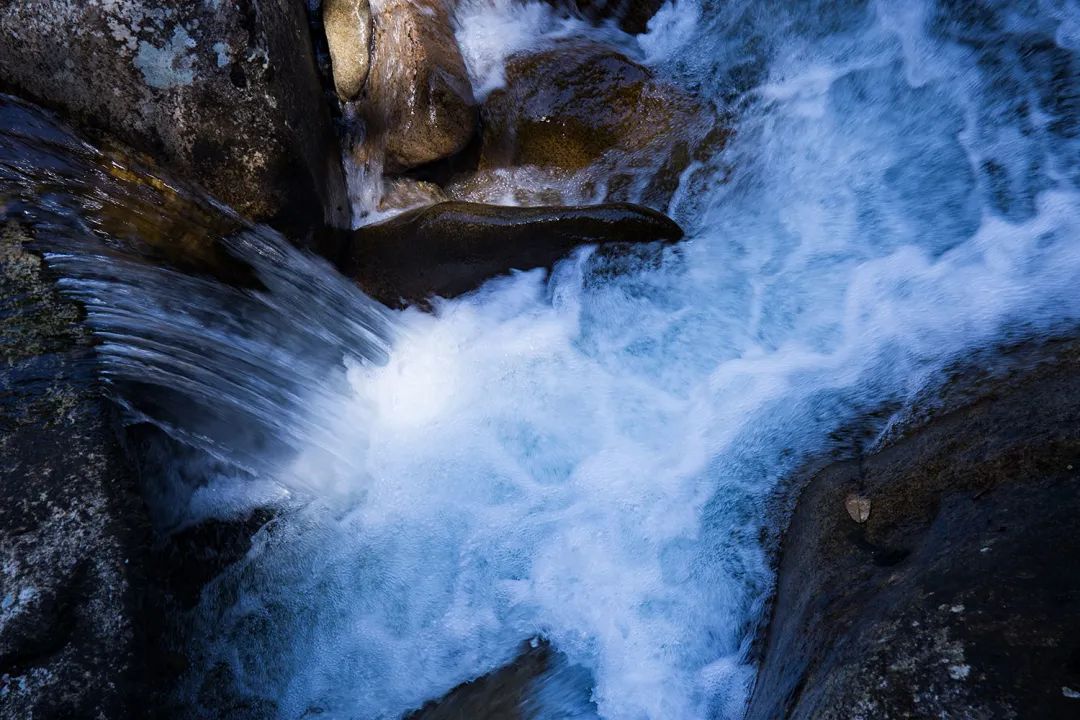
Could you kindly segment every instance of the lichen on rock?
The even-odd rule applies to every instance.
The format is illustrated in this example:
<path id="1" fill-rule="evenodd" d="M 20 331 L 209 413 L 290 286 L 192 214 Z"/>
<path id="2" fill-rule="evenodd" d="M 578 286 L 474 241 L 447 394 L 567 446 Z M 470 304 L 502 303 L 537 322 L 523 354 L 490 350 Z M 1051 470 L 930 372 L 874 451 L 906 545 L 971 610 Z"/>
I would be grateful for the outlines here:
<path id="1" fill-rule="evenodd" d="M 41 259 L 27 248 L 32 239 L 21 226 L 8 222 L 0 233 L 0 336 L 5 369 L 0 377 L 0 484 L 5 500 L 0 507 L 0 718 L 61 717 L 129 717 L 145 710 L 145 687 L 137 658 L 140 632 L 133 574 L 141 573 L 144 538 L 140 502 L 110 420 L 110 410 L 98 392 L 92 368 L 91 335 L 80 325 L 81 310 L 58 294 Z"/>
<path id="2" fill-rule="evenodd" d="M 347 225 L 349 217 L 338 140 L 324 101 L 311 45 L 304 5 L 286 0 L 160 4 L 137 0 L 90 3 L 77 0 L 32 0 L 0 4 L 0 88 L 62 113 L 67 120 L 86 130 L 102 133 L 151 156 L 189 179 L 196 179 L 215 196 L 255 221 L 270 221 L 287 230 L 304 231 L 320 224 Z"/>

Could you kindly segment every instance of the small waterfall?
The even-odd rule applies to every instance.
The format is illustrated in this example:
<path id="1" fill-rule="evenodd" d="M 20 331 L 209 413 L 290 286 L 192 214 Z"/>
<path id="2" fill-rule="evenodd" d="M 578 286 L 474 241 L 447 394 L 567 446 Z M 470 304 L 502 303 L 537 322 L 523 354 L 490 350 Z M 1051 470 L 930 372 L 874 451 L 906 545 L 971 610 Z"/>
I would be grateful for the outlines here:
<path id="1" fill-rule="evenodd" d="M 243 475 L 270 478 L 295 490 L 305 490 L 304 480 L 283 475 L 292 457 L 332 446 L 332 431 L 339 418 L 312 412 L 348 388 L 347 371 L 354 365 L 386 363 L 395 326 L 390 313 L 317 257 L 297 249 L 273 230 L 248 224 L 229 209 L 121 157 L 107 155 L 82 142 L 44 112 L 0 96 L 0 196 L 6 203 L 7 215 L 31 226 L 51 268 L 61 276 L 61 288 L 83 303 L 96 336 L 101 376 L 113 398 L 137 421 L 150 421 L 178 440 L 208 453 Z"/>
<path id="2" fill-rule="evenodd" d="M 315 456 L 301 467 L 345 493 L 326 495 L 264 529 L 248 557 L 210 587 L 193 619 L 205 637 L 186 696 L 193 701 L 221 682 L 243 701 L 272 717 L 398 718 L 466 682 L 511 663 L 529 639 L 544 638 L 556 656 L 545 672 L 525 682 L 524 717 L 622 720 L 739 717 L 753 671 L 747 649 L 772 578 L 762 549 L 766 499 L 778 481 L 807 458 L 853 442 L 832 434 L 855 425 L 868 443 L 889 425 L 889 412 L 939 383 L 946 366 L 996 344 L 1076 329 L 1080 316 L 1075 280 L 1080 274 L 1080 180 L 1069 166 L 1077 152 L 1076 109 L 1057 98 L 1075 96 L 1075 14 L 1050 4 L 1023 10 L 992 3 L 981 21 L 953 2 L 701 2 L 678 0 L 661 11 L 650 34 L 617 41 L 659 73 L 737 118 L 721 164 L 732 171 L 683 183 L 672 209 L 690 236 L 658 265 L 615 261 L 583 251 L 547 276 L 535 271 L 497 280 L 471 297 L 438 304 L 435 314 L 401 313 L 402 333 L 386 366 L 353 370 L 350 389 L 319 412 L 363 412 L 367 425 L 342 423 L 336 438 L 342 453 L 355 452 L 365 471 L 337 476 Z M 537 3 L 477 0 L 461 5 L 459 36 L 481 87 L 500 83 L 499 62 L 531 36 L 553 37 L 575 31 Z"/>
<path id="3" fill-rule="evenodd" d="M 553 648 L 548 666 L 524 682 L 523 718 L 683 719 L 739 718 L 753 674 L 748 648 L 772 581 L 763 546 L 768 495 L 804 460 L 854 442 L 834 433 L 855 426 L 870 446 L 917 394 L 935 388 L 950 364 L 1003 343 L 1075 331 L 1080 323 L 1080 106 L 1080 11 L 1075 2 L 971 3 L 898 0 L 676 0 L 660 10 L 649 33 L 636 38 L 566 24 L 537 3 L 470 0 L 459 35 L 479 81 L 498 85 L 500 61 L 528 40 L 512 13 L 547 37 L 581 30 L 615 40 L 667 80 L 722 108 L 736 125 L 719 172 L 681 185 L 672 208 L 689 240 L 649 264 L 583 251 L 554 268 L 498 278 L 471 296 L 437 304 L 433 314 L 382 310 L 320 261 L 205 200 L 109 160 L 27 109 L 5 104 L 0 145 L 0 191 L 33 226 L 68 289 L 83 299 L 99 337 L 102 373 L 120 403 L 232 469 L 214 469 L 180 514 L 202 513 L 224 499 L 250 509 L 283 489 L 294 501 L 256 536 L 251 551 L 209 586 L 188 620 L 196 635 L 182 695 L 193 717 L 214 716 L 226 705 L 263 717 L 397 718 L 515 660 L 526 643 Z M 183 245 L 178 258 L 149 238 L 145 215 L 199 220 L 180 235 L 216 241 Z"/>

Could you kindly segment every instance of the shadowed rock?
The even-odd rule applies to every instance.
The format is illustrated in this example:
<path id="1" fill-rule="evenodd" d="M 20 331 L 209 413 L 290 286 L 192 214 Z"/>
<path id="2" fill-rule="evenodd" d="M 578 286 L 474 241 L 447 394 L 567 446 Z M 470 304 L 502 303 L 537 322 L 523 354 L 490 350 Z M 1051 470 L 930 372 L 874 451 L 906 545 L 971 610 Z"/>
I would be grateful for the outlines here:
<path id="1" fill-rule="evenodd" d="M 550 266 L 580 245 L 603 243 L 635 243 L 679 240 L 683 234 L 678 225 L 662 213 L 632 204 L 615 204 L 573 207 L 508 207 L 459 202 L 445 202 L 404 213 L 386 222 L 353 231 L 343 249 L 341 267 L 373 297 L 391 306 L 425 302 L 431 296 L 453 297 L 475 289 L 487 279 L 511 271 Z"/>
<path id="2" fill-rule="evenodd" d="M 649 21 L 664 3 L 664 0 L 555 0 L 554 5 L 567 7 L 576 11 L 592 22 L 614 21 L 625 33 L 637 34 L 645 32 Z"/>
<path id="3" fill-rule="evenodd" d="M 860 462 L 836 463 L 813 475 L 800 497 L 783 543 L 775 605 L 747 720 L 881 718 L 1074 718 L 1080 708 L 1080 537 L 1080 344 L 1076 341 L 1025 351 L 1036 356 L 1010 375 L 984 378 L 967 371 L 959 379 L 973 387 L 953 411 L 940 413 Z M 853 491 L 872 502 L 872 511 L 851 518 L 844 499 Z"/>
<path id="4" fill-rule="evenodd" d="M 139 593 L 140 576 L 146 571 L 147 522 L 134 478 L 118 442 L 110 408 L 102 398 L 94 375 L 92 337 L 81 324 L 81 308 L 59 296 L 41 258 L 26 249 L 32 239 L 15 223 L 0 226 L 0 493 L 0 684 L 0 719 L 138 717 L 146 708 L 147 691 L 140 646 L 144 631 Z"/>

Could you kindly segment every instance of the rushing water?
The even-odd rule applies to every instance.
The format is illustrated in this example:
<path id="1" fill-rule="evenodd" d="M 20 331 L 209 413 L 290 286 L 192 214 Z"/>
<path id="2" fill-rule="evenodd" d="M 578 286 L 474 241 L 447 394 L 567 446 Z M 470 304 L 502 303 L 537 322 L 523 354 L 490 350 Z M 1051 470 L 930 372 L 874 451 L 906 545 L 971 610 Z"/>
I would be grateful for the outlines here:
<path id="1" fill-rule="evenodd" d="M 207 404 L 205 368 L 235 375 L 224 423 L 166 417 L 176 409 L 119 385 L 118 398 L 218 458 L 182 509 L 188 516 L 277 502 L 279 516 L 259 533 L 250 554 L 211 585 L 190 618 L 198 638 L 186 698 L 208 714 L 221 694 L 277 717 L 395 718 L 513 660 L 528 641 L 543 637 L 558 653 L 546 674 L 531 681 L 522 713 L 529 718 L 682 719 L 739 717 L 752 676 L 747 647 L 772 580 L 762 547 L 765 499 L 781 477 L 831 444 L 830 434 L 885 406 L 900 405 L 936 382 L 947 365 L 997 343 L 1076 328 L 1080 310 L 1080 7 L 1074 2 L 817 2 L 676 0 L 639 39 L 562 20 L 544 7 L 501 0 L 462 0 L 459 31 L 479 88 L 496 88 L 507 52 L 568 33 L 598 33 L 734 119 L 722 177 L 690 172 L 670 208 L 690 237 L 661 264 L 612 275 L 586 250 L 545 276 L 539 271 L 498 279 L 470 297 L 440 304 L 433 315 L 410 311 L 385 316 L 327 268 L 255 230 L 263 284 L 263 291 L 229 291 L 211 283 L 167 293 L 153 277 L 89 274 L 85 262 L 58 257 L 109 343 L 102 354 L 106 372 L 133 380 L 133 353 L 147 385 L 168 384 L 177 371 L 172 348 L 208 348 L 205 361 L 189 356 L 181 373 Z M 239 429 L 256 426 L 257 442 Z"/>

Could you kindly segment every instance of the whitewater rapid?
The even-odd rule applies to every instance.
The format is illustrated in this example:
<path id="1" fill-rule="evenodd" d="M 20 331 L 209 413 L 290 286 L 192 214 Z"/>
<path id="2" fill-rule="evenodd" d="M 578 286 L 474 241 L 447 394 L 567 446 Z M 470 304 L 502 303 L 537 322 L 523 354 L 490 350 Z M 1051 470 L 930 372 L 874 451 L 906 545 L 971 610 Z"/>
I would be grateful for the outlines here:
<path id="1" fill-rule="evenodd" d="M 530 682 L 526 717 L 679 720 L 740 717 L 754 673 L 748 650 L 773 580 L 764 549 L 770 492 L 806 459 L 848 444 L 869 447 L 916 395 L 934 388 L 950 365 L 999 344 L 1076 330 L 1080 307 L 1080 5 L 1070 1 L 960 3 L 901 0 L 815 2 L 674 0 L 638 38 L 560 18 L 545 5 L 498 0 L 462 0 L 457 31 L 480 94 L 498 88 L 507 55 L 570 34 L 587 32 L 612 43 L 730 118 L 735 133 L 715 165 L 690 167 L 668 210 L 686 228 L 689 239 L 655 263 L 608 271 L 611 261 L 584 249 L 545 276 L 540 270 L 496 279 L 472 296 L 386 316 L 388 352 L 371 353 L 369 333 L 334 331 L 343 316 L 376 312 L 329 268 L 281 250 L 298 275 L 265 295 L 224 296 L 217 317 L 232 317 L 238 302 L 260 321 L 213 326 L 224 358 L 236 327 L 245 327 L 243 347 L 274 367 L 259 376 L 265 432 L 236 457 L 227 428 L 205 428 L 186 437 L 218 458 L 199 486 L 174 495 L 181 523 L 271 504 L 279 509 L 244 558 L 209 586 L 189 619 L 196 637 L 185 697 L 197 710 L 222 692 L 274 717 L 396 718 L 514 660 L 528 643 L 546 639 L 558 654 L 547 674 Z M 125 373 L 121 338 L 102 358 L 117 377 Z M 166 325 L 183 304 L 174 296 L 155 317 Z"/>
<path id="2" fill-rule="evenodd" d="M 387 365 L 352 365 L 349 393 L 320 399 L 337 418 L 335 454 L 350 462 L 326 462 L 325 448 L 303 453 L 279 477 L 317 491 L 261 532 L 250 555 L 211 588 L 196 616 L 205 631 L 203 664 L 228 666 L 239 694 L 273 702 L 279 717 L 299 717 L 316 708 L 332 717 L 393 718 L 512 661 L 531 638 L 544 638 L 560 655 L 548 677 L 534 680 L 528 717 L 627 720 L 740 716 L 753 673 L 747 650 L 772 580 L 762 546 L 767 495 L 799 462 L 833 447 L 829 434 L 934 386 L 946 366 L 993 344 L 1073 329 L 1080 315 L 1080 218 L 1076 4 L 1045 2 L 976 12 L 911 2 L 673 4 L 660 11 L 649 33 L 637 39 L 559 19 L 546 6 L 497 0 L 467 0 L 459 13 L 459 36 L 481 94 L 498 86 L 507 54 L 575 32 L 597 33 L 733 118 L 735 133 L 721 160 L 729 175 L 689 173 L 669 209 L 691 236 L 662 263 L 613 277 L 587 249 L 555 268 L 496 280 L 471 297 L 440 304 L 433 316 L 407 310 Z M 871 439 L 889 424 L 868 422 Z"/>

